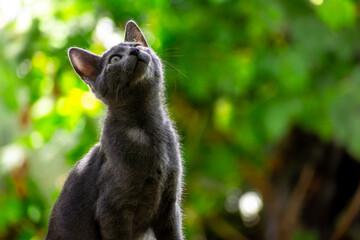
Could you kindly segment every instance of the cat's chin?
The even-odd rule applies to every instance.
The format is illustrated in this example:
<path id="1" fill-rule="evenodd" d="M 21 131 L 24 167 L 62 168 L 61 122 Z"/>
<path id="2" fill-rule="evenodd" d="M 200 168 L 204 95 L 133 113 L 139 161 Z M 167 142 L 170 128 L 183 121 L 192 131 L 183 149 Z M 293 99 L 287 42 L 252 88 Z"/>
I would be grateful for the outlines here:
<path id="1" fill-rule="evenodd" d="M 131 77 L 131 82 L 136 82 L 141 79 L 145 76 L 148 70 L 149 64 L 151 60 L 151 59 L 150 55 L 146 53 L 141 51 L 136 58 L 133 59 L 133 64 L 132 62 L 133 67 Z"/>
<path id="2" fill-rule="evenodd" d="M 149 62 L 145 62 L 141 60 L 138 60 L 135 67 L 131 78 L 132 78 L 131 82 L 136 83 L 139 81 L 140 81 L 147 75 L 149 66 Z"/>
<path id="3" fill-rule="evenodd" d="M 134 74 L 143 75 L 146 73 L 149 63 L 145 62 L 141 60 L 138 60 L 135 67 L 134 72 Z"/>

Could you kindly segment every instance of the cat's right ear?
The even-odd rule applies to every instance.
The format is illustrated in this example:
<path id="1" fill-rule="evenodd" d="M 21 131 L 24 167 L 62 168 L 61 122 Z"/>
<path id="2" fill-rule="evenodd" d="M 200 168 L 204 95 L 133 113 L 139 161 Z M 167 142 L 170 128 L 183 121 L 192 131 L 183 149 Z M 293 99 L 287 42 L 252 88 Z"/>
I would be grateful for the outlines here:
<path id="1" fill-rule="evenodd" d="M 142 43 L 145 47 L 149 47 L 147 42 L 142 32 L 138 26 L 134 21 L 131 20 L 127 22 L 125 30 L 125 39 L 123 39 L 127 42 L 137 42 Z"/>
<path id="2" fill-rule="evenodd" d="M 90 52 L 82 49 L 80 48 L 74 47 L 69 49 L 68 54 L 71 63 L 73 67 L 76 72 L 85 83 L 89 84 L 95 81 L 100 72 L 99 67 L 100 59 L 101 57 Z"/>

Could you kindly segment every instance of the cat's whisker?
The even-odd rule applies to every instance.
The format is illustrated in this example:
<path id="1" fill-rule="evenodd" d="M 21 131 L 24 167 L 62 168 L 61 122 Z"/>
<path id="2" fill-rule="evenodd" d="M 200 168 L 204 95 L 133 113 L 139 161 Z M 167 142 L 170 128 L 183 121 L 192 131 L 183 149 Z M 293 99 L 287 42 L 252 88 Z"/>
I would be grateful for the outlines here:
<path id="1" fill-rule="evenodd" d="M 184 55 L 178 54 L 178 50 L 180 49 L 176 48 L 166 48 L 168 49 L 163 49 L 163 52 L 162 53 L 158 53 L 159 56 L 164 57 L 181 57 Z"/>
<path id="2" fill-rule="evenodd" d="M 162 57 L 173 58 L 182 57 L 185 55 L 178 55 L 180 54 L 176 55 L 171 53 L 165 53 L 161 54 L 157 54 Z"/>
<path id="3" fill-rule="evenodd" d="M 180 74 L 187 79 L 188 79 L 188 77 L 186 73 L 180 69 L 175 65 L 165 60 L 161 60 L 163 61 L 165 65 L 170 67 L 176 71 Z"/>
<path id="4" fill-rule="evenodd" d="M 162 52 L 173 50 L 177 51 L 180 49 L 178 48 L 166 48 L 162 50 L 164 51 Z"/>

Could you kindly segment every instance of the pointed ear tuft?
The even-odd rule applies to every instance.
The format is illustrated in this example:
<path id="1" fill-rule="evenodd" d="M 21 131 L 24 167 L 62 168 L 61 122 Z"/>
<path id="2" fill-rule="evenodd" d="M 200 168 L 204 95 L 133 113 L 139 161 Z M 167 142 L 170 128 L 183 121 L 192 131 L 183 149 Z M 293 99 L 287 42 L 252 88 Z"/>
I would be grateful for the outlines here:
<path id="1" fill-rule="evenodd" d="M 89 82 L 94 81 L 95 81 L 100 72 L 99 69 L 100 56 L 94 54 L 88 51 L 78 48 L 74 47 L 69 49 L 68 54 L 71 63 L 73 67 L 76 72 L 84 82 L 88 84 Z"/>
<path id="2" fill-rule="evenodd" d="M 145 47 L 149 47 L 148 46 L 147 42 L 143 34 L 140 29 L 135 22 L 130 20 L 130 21 L 127 22 L 125 32 L 125 41 L 128 42 L 137 42 L 142 43 Z"/>

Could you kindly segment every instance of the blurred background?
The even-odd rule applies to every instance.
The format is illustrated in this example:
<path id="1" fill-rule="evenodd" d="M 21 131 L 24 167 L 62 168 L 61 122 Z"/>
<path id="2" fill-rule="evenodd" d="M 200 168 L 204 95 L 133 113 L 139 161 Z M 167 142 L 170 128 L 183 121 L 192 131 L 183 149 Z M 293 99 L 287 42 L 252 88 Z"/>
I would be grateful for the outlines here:
<path id="1" fill-rule="evenodd" d="M 147 1 L 143 0 L 94 0 L 0 0 L 0 240 L 25 239 L 37 240 L 45 238 L 49 214 L 71 167 L 98 141 L 105 109 L 93 96 L 72 69 L 67 56 L 67 49 L 72 46 L 83 47 L 98 54 L 123 40 L 125 23 L 132 18 L 142 29 L 150 45 L 164 61 L 168 104 L 181 136 L 186 171 L 183 205 L 186 239 L 204 240 L 283 239 L 360 239 L 360 161 L 360 29 L 359 20 L 360 2 L 351 0 L 170 0 Z"/>

